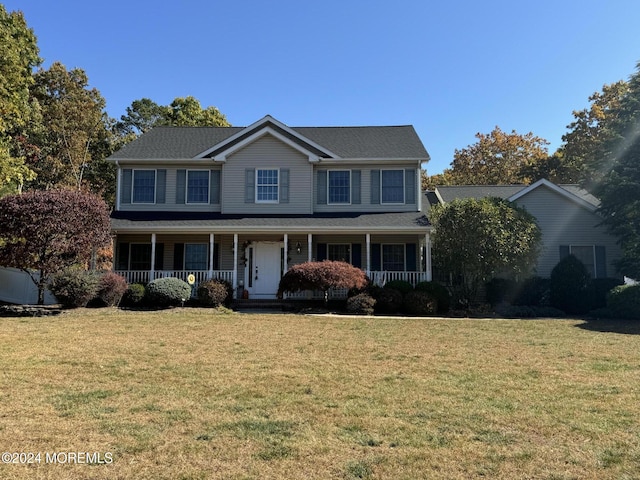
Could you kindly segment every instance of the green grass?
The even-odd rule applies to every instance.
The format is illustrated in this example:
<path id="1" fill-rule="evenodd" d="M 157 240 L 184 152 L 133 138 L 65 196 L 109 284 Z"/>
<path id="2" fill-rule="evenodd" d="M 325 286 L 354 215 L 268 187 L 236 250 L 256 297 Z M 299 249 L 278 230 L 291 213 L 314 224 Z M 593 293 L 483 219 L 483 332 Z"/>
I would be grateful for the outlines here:
<path id="1" fill-rule="evenodd" d="M 218 314 L 208 309 L 177 309 L 158 312 L 128 312 L 106 309 L 72 311 L 53 318 L 22 319 L 0 318 L 0 452 L 112 452 L 113 463 L 106 465 L 0 465 L 0 479 L 54 478 L 224 479 L 475 479 L 634 479 L 640 470 L 640 333 L 637 324 L 586 324 L 579 320 L 495 320 L 355 318 L 322 316 Z"/>

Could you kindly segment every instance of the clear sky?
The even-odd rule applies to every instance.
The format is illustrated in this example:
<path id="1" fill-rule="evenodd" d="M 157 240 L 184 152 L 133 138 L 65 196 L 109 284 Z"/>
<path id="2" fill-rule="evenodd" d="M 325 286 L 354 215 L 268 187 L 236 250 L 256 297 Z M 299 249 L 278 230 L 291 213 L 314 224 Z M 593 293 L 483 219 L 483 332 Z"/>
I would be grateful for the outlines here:
<path id="1" fill-rule="evenodd" d="M 270 0 L 153 0 L 104 1 L 70 0 L 0 0 L 8 11 L 23 10 L 29 26 L 35 31 L 45 68 L 55 61 L 87 71 L 90 82 L 106 98 L 108 115 L 118 119 L 133 100 L 148 97 L 160 104 L 169 104 L 175 97 L 193 95 L 205 106 L 215 105 L 234 126 L 246 126 L 268 114 L 291 126 L 382 125 L 413 125 L 433 158 L 426 168 L 430 174 L 439 173 L 451 163 L 454 150 L 474 143 L 476 132 L 488 133 L 497 125 L 504 131 L 531 132 L 550 141 L 550 153 L 558 147 L 575 110 L 587 107 L 589 96 L 605 84 L 630 77 L 640 59 L 640 1 L 636 0 L 443 0 Z"/>

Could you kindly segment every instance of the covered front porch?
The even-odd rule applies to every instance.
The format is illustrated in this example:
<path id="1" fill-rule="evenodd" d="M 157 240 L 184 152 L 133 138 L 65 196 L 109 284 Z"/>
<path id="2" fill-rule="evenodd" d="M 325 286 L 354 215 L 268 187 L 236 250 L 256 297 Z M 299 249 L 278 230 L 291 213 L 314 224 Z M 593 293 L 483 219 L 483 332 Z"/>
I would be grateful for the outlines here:
<path id="1" fill-rule="evenodd" d="M 345 261 L 363 270 L 374 283 L 382 286 L 389 281 L 404 280 L 412 284 L 431 280 L 431 243 L 429 233 L 408 233 L 382 232 L 360 233 L 320 232 L 316 233 L 284 232 L 280 233 L 266 232 L 165 232 L 159 231 L 152 233 L 116 233 L 114 240 L 114 270 L 130 283 L 145 283 L 161 277 L 176 277 L 186 281 L 191 274 L 195 279 L 194 293 L 199 283 L 209 279 L 221 279 L 232 284 L 235 298 L 247 297 L 257 299 L 276 298 L 280 278 L 291 266 L 308 261 L 336 260 Z M 287 298 L 313 298 L 313 293 L 301 292 Z M 332 297 L 337 298 L 346 296 L 346 291 L 334 291 Z"/>

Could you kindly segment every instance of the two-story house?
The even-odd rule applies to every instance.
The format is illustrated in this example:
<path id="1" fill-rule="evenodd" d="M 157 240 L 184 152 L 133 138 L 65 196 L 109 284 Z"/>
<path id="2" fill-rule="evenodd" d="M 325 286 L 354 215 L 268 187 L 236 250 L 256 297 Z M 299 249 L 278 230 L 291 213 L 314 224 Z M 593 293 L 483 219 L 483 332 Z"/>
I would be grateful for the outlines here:
<path id="1" fill-rule="evenodd" d="M 350 127 L 289 127 L 269 115 L 247 127 L 155 127 L 108 158 L 117 166 L 117 198 L 112 220 L 116 271 L 132 282 L 145 282 L 162 276 L 195 277 L 197 282 L 210 278 L 222 278 L 232 283 L 235 292 L 245 288 L 251 298 L 274 298 L 282 275 L 291 265 L 314 260 L 344 260 L 362 269 L 376 282 L 405 279 L 413 283 L 431 279 L 430 228 L 425 212 L 429 205 L 421 193 L 420 165 L 430 159 L 413 126 Z"/>

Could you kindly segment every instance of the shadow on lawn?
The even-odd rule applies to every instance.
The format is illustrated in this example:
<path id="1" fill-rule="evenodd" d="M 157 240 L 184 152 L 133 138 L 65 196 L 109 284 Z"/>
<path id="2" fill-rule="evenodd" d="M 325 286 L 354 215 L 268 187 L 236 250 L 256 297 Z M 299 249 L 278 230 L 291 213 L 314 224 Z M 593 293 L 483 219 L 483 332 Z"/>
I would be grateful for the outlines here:
<path id="1" fill-rule="evenodd" d="M 600 332 L 625 334 L 634 335 L 640 335 L 640 321 L 634 320 L 612 319 L 605 319 L 587 318 L 584 323 L 576 325 L 579 328 L 586 330 Z"/>

